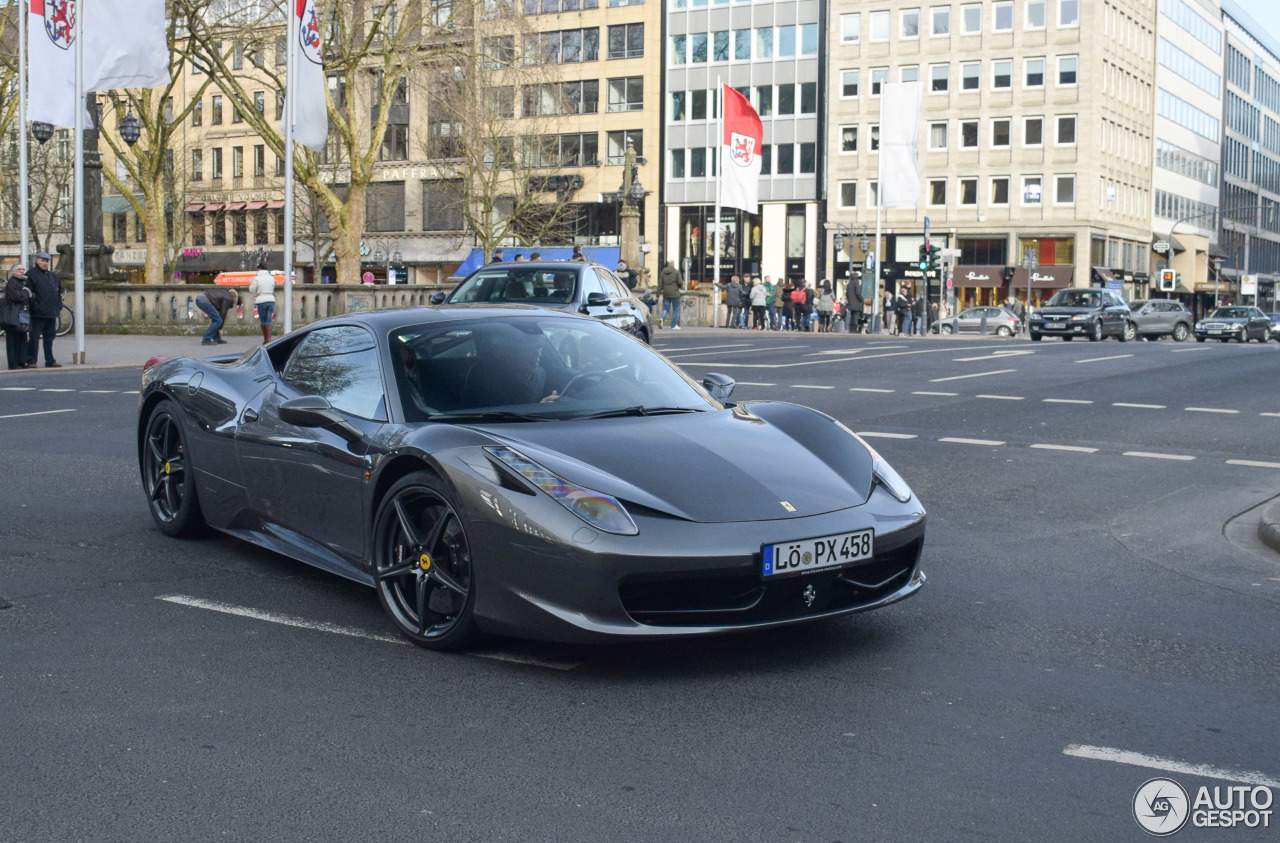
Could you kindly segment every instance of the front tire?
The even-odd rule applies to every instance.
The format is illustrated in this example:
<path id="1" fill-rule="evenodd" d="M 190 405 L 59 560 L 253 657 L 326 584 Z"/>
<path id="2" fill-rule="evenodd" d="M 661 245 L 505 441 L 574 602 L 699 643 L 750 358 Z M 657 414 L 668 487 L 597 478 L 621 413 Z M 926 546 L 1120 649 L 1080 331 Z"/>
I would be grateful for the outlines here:
<path id="1" fill-rule="evenodd" d="M 949 335 L 953 333 L 953 326 L 950 324 L 943 324 L 940 328 L 941 333 L 945 335 Z"/>
<path id="2" fill-rule="evenodd" d="M 434 474 L 420 470 L 401 479 L 387 493 L 379 507 L 374 526 L 374 553 L 376 586 L 380 602 L 403 636 L 415 644 L 432 650 L 457 650 L 473 642 L 478 635 L 474 614 L 476 578 L 467 535 L 451 490 Z"/>
<path id="3" fill-rule="evenodd" d="M 140 458 L 140 467 L 149 510 L 159 530 L 172 537 L 190 537 L 198 534 L 205 528 L 205 521 L 199 504 L 195 483 L 195 473 L 186 449 L 185 436 L 177 408 L 167 400 L 156 406 L 147 422 Z"/>
<path id="4" fill-rule="evenodd" d="M 1038 333 L 1031 333 L 1030 336 L 1032 342 L 1038 342 L 1042 341 L 1042 335 Z"/>
<path id="5" fill-rule="evenodd" d="M 1185 324 L 1180 323 L 1175 326 L 1171 337 L 1177 342 L 1183 342 L 1188 338 L 1190 331 Z"/>
<path id="6" fill-rule="evenodd" d="M 1125 326 L 1118 338 L 1122 342 L 1128 342 L 1135 339 L 1137 335 L 1136 325 L 1131 322 L 1126 322 Z"/>
<path id="7" fill-rule="evenodd" d="M 1247 328 L 1242 330 L 1236 340 L 1242 344 L 1246 344 L 1249 340 L 1249 334 Z"/>
<path id="8" fill-rule="evenodd" d="M 1104 339 L 1104 329 L 1101 320 L 1095 320 L 1090 327 L 1090 332 L 1088 337 L 1091 342 L 1096 342 Z"/>

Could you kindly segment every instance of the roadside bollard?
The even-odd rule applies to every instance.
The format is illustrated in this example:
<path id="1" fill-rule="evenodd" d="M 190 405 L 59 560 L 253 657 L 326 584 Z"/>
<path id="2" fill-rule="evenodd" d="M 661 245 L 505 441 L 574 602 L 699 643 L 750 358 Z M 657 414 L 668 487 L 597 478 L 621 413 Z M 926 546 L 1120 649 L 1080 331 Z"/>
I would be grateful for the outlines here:
<path id="1" fill-rule="evenodd" d="M 980 321 L 980 332 L 983 336 L 988 334 L 988 327 L 987 318 L 985 310 L 984 310 L 981 316 Z"/>

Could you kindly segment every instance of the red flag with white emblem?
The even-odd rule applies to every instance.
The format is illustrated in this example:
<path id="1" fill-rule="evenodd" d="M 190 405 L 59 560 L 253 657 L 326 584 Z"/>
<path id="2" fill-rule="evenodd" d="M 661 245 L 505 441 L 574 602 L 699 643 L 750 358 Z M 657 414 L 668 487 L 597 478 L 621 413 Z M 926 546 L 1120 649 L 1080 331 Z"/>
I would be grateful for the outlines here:
<path id="1" fill-rule="evenodd" d="M 28 25 L 29 39 L 28 65 L 31 71 L 29 75 L 28 119 L 34 122 L 44 122 L 57 126 L 74 127 L 76 102 L 74 41 L 80 34 L 79 16 L 80 6 L 78 0 L 30 0 Z"/>
<path id="2" fill-rule="evenodd" d="M 723 136 L 721 150 L 721 205 L 741 209 L 755 215 L 758 208 L 758 188 L 761 169 L 761 153 L 763 146 L 763 129 L 758 113 L 747 98 L 730 86 L 723 84 Z"/>
<path id="3" fill-rule="evenodd" d="M 318 152 L 323 150 L 328 133 L 328 120 L 323 62 L 321 50 L 321 28 L 314 0 L 294 0 L 291 26 L 292 36 L 296 39 L 294 47 L 294 66 L 290 68 L 287 83 L 292 96 L 294 113 L 293 134 L 294 141 Z"/>

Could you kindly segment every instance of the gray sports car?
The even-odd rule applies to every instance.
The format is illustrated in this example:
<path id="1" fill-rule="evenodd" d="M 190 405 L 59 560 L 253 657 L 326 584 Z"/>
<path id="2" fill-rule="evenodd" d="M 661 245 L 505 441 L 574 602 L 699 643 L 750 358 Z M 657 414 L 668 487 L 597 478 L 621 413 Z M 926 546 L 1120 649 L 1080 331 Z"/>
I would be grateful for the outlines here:
<path id="1" fill-rule="evenodd" d="M 407 639 L 434 650 L 462 647 L 482 631 L 570 641 L 706 634 L 794 623 L 879 608 L 914 594 L 926 581 L 918 566 L 925 530 L 925 510 L 903 479 L 858 436 L 829 416 L 792 403 L 727 401 L 734 382 L 721 374 L 696 382 L 640 341 L 589 317 L 521 306 L 452 306 L 356 314 L 322 321 L 238 358 L 150 360 L 143 376 L 137 438 L 142 483 L 153 520 L 166 535 L 190 536 L 208 526 L 375 588 L 386 611 Z"/>

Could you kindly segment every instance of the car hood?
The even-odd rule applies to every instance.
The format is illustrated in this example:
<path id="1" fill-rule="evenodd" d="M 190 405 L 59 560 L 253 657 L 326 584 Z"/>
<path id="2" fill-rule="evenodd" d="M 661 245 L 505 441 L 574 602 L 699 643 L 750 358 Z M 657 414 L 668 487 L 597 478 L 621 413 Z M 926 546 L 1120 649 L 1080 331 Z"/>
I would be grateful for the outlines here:
<path id="1" fill-rule="evenodd" d="M 659 416 L 539 423 L 474 426 L 570 481 L 635 504 L 688 520 L 706 523 L 799 518 L 864 504 L 871 493 L 873 457 L 858 439 L 828 416 L 798 405 L 765 402 L 740 405 L 731 410 Z"/>
<path id="2" fill-rule="evenodd" d="M 1209 324 L 1213 323 L 1224 324 L 1243 324 L 1249 321 L 1249 317 L 1205 317 L 1201 319 L 1199 324 Z"/>
<path id="3" fill-rule="evenodd" d="M 1098 312 L 1101 308 L 1091 307 L 1081 307 L 1056 306 L 1052 307 L 1044 307 L 1037 309 L 1036 315 L 1040 316 L 1051 315 L 1069 315 L 1086 314 Z"/>

